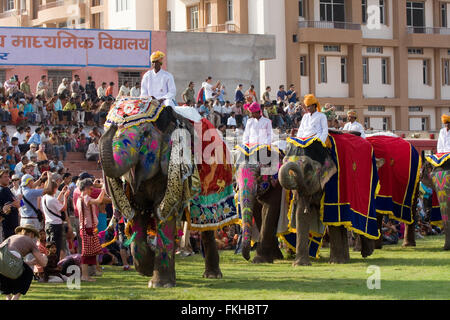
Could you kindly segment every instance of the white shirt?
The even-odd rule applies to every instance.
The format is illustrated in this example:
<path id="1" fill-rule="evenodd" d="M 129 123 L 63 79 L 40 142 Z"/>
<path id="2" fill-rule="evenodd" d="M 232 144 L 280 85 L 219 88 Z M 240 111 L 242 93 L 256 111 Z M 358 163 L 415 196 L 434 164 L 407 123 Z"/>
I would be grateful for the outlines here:
<path id="1" fill-rule="evenodd" d="M 203 82 L 202 85 L 202 86 L 204 89 L 205 95 L 205 99 L 208 100 L 213 98 L 213 96 L 214 90 L 212 88 L 213 86 L 207 82 Z"/>
<path id="2" fill-rule="evenodd" d="M 125 96 L 129 96 L 130 94 L 130 89 L 126 87 L 123 84 L 120 88 L 119 92 L 118 97 Z"/>
<path id="3" fill-rule="evenodd" d="M 438 139 L 437 150 L 438 153 L 443 153 L 450 152 L 450 130 L 447 131 L 447 128 L 445 127 L 440 130 Z"/>
<path id="4" fill-rule="evenodd" d="M 270 119 L 263 117 L 262 116 L 259 120 L 252 118 L 247 121 L 245 129 L 243 136 L 243 144 L 254 144 L 254 143 L 271 145 L 272 141 L 272 123 Z"/>
<path id="5" fill-rule="evenodd" d="M 345 131 L 354 131 L 359 132 L 361 133 L 361 137 L 364 138 L 366 137 L 365 134 L 363 126 L 358 122 L 356 121 L 352 123 L 351 122 L 347 122 L 345 125 L 343 129 Z"/>
<path id="6" fill-rule="evenodd" d="M 175 106 L 174 101 L 176 94 L 176 88 L 174 79 L 172 75 L 168 72 L 162 69 L 157 73 L 155 73 L 154 69 L 150 69 L 143 77 L 141 87 L 141 97 L 150 97 L 152 96 L 159 100 L 165 98 L 164 105 L 169 106 Z"/>
<path id="7" fill-rule="evenodd" d="M 86 158 L 88 159 L 91 155 L 95 155 L 100 153 L 99 150 L 98 144 L 94 143 L 90 143 L 92 144 L 89 144 L 88 149 L 86 153 Z"/>
<path id="8" fill-rule="evenodd" d="M 132 97 L 140 97 L 141 93 L 141 89 L 140 88 L 132 87 L 130 91 L 131 98 Z"/>
<path id="9" fill-rule="evenodd" d="M 57 94 L 62 94 L 64 90 L 68 89 L 67 88 L 67 86 L 63 83 L 61 83 L 58 88 L 57 90 Z"/>
<path id="10" fill-rule="evenodd" d="M 57 217 L 53 214 L 48 211 L 50 210 L 57 215 L 61 215 L 61 211 L 63 207 L 63 204 L 56 198 L 47 194 L 42 197 L 41 202 L 41 207 L 43 211 L 45 218 L 45 223 L 56 224 L 61 224 L 63 223 L 62 219 Z"/>
<path id="11" fill-rule="evenodd" d="M 219 104 L 214 104 L 213 109 L 214 111 L 220 114 L 222 114 L 222 106 Z"/>
<path id="12" fill-rule="evenodd" d="M 227 120 L 227 126 L 234 126 L 236 127 L 237 125 L 236 120 L 235 118 L 230 116 Z"/>
<path id="13" fill-rule="evenodd" d="M 101 85 L 97 90 L 97 94 L 99 98 L 107 96 L 106 95 L 106 89 L 104 89 Z"/>
<path id="14" fill-rule="evenodd" d="M 222 112 L 225 114 L 231 114 L 232 110 L 232 107 L 230 106 L 227 107 L 225 104 L 223 107 L 222 105 Z"/>
<path id="15" fill-rule="evenodd" d="M 19 132 L 15 132 L 17 133 L 14 133 L 13 137 L 17 137 L 18 139 L 19 146 L 21 144 L 25 144 L 26 134 L 24 131 L 21 135 Z"/>
<path id="16" fill-rule="evenodd" d="M 321 142 L 325 143 L 328 136 L 328 124 L 326 116 L 321 112 L 316 111 L 312 114 L 310 113 L 306 113 L 303 115 L 299 129 L 297 133 L 297 137 L 306 138 L 306 137 L 315 136 L 321 140 Z"/>

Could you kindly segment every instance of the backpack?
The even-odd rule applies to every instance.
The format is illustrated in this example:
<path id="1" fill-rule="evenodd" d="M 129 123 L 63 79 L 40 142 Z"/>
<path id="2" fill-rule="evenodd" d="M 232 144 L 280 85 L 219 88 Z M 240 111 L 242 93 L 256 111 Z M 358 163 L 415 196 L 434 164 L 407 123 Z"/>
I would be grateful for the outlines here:
<path id="1" fill-rule="evenodd" d="M 0 274 L 10 279 L 15 279 L 19 278 L 22 274 L 24 270 L 23 265 L 23 259 L 19 258 L 12 254 L 8 248 L 9 240 L 4 243 L 4 244 L 0 246 Z"/>

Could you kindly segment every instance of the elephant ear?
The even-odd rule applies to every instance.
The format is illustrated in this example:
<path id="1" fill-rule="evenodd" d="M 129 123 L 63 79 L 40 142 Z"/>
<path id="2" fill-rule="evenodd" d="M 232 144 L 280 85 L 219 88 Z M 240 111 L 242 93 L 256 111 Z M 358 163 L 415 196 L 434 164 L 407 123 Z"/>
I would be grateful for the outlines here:
<path id="1" fill-rule="evenodd" d="M 323 166 L 322 164 L 319 169 L 320 177 L 320 182 L 321 188 L 323 191 L 326 184 L 333 176 L 337 171 L 336 165 L 334 163 L 331 159 L 326 159 Z"/>

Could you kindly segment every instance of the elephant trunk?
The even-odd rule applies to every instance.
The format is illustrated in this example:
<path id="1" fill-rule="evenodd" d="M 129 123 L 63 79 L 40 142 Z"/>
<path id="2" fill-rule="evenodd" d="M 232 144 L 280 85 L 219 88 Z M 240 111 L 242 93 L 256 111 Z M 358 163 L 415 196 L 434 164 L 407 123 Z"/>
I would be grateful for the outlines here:
<path id="1" fill-rule="evenodd" d="M 291 190 L 297 190 L 299 187 L 299 182 L 302 181 L 303 174 L 300 167 L 297 163 L 293 162 L 287 162 L 280 168 L 279 173 L 279 181 L 281 185 L 284 189 Z"/>
<path id="2" fill-rule="evenodd" d="M 100 145 L 99 150 L 100 148 L 100 157 L 103 169 L 105 176 L 112 178 L 118 178 L 125 174 L 130 169 L 128 166 L 120 165 L 115 161 L 113 152 L 113 148 L 112 143 L 113 143 L 113 139 L 117 130 L 118 129 L 116 125 L 111 125 L 111 126 L 100 139 L 99 143 Z"/>

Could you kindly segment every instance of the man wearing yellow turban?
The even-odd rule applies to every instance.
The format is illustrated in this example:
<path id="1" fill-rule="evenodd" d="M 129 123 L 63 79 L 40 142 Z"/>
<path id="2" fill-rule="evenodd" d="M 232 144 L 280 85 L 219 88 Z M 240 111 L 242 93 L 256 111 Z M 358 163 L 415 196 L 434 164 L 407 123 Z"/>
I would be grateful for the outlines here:
<path id="1" fill-rule="evenodd" d="M 152 69 L 145 73 L 142 80 L 141 87 L 141 98 L 146 97 L 154 97 L 166 106 L 176 106 L 175 96 L 176 98 L 176 88 L 174 79 L 173 75 L 166 71 L 161 69 L 162 63 L 163 58 L 166 57 L 164 53 L 160 51 L 155 51 L 151 56 Z"/>
<path id="2" fill-rule="evenodd" d="M 320 112 L 320 104 L 317 99 L 313 94 L 309 94 L 304 97 L 304 104 L 308 112 L 303 115 L 300 126 L 297 133 L 297 137 L 306 138 L 312 136 L 316 136 L 324 145 L 328 136 L 328 125 L 327 118 L 324 113 Z"/>
<path id="3" fill-rule="evenodd" d="M 345 125 L 343 129 L 345 131 L 352 131 L 359 132 L 361 137 L 363 138 L 367 137 L 365 135 L 364 128 L 360 123 L 356 121 L 357 117 L 357 115 L 356 111 L 352 110 L 349 110 L 347 114 L 348 121 Z"/>
<path id="4" fill-rule="evenodd" d="M 445 114 L 441 117 L 442 122 L 445 126 L 440 130 L 437 147 L 437 152 L 440 153 L 445 153 L 450 152 L 450 116 Z"/>

